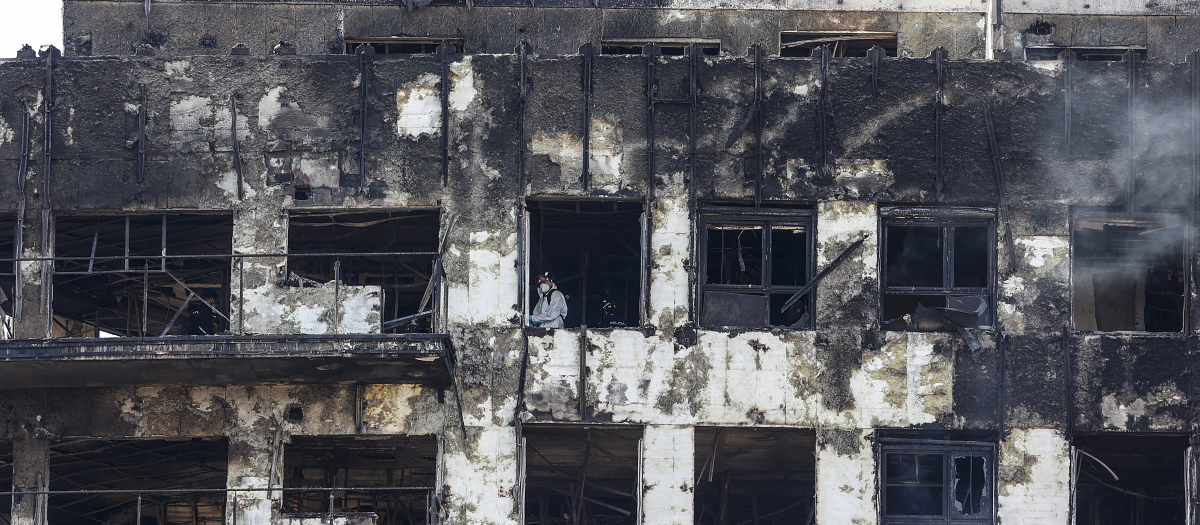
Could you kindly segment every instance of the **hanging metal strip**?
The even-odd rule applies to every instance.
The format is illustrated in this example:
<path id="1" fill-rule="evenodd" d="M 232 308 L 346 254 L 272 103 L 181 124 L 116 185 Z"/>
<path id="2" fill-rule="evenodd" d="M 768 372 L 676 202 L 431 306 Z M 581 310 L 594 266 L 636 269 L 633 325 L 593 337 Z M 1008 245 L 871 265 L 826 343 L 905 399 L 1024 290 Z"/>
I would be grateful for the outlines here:
<path id="1" fill-rule="evenodd" d="M 1123 59 L 1127 64 L 1127 130 L 1126 145 L 1128 168 L 1128 176 L 1126 192 L 1126 210 L 1131 213 L 1135 210 L 1136 173 L 1137 155 L 1134 149 L 1135 145 L 1136 121 L 1136 109 L 1139 56 L 1135 51 L 1131 50 L 1124 54 Z"/>
<path id="2" fill-rule="evenodd" d="M 817 115 L 818 125 L 818 155 L 817 164 L 819 175 L 823 178 L 829 174 L 828 161 L 828 104 L 827 100 L 828 88 L 828 70 L 830 50 L 826 44 L 813 52 L 820 51 L 820 65 L 821 83 L 818 101 Z"/>
<path id="3" fill-rule="evenodd" d="M 641 270 L 642 279 L 641 286 L 641 313 L 642 323 L 648 323 L 650 319 L 648 293 L 650 281 L 650 266 L 648 258 L 652 252 L 653 240 L 653 211 L 655 200 L 655 135 L 654 131 L 656 92 L 656 72 L 655 68 L 661 52 L 661 47 L 651 42 L 642 49 L 646 59 L 647 137 L 647 170 L 646 193 L 647 197 L 644 207 L 645 218 L 643 227 L 645 240 L 643 248 L 643 262 Z"/>
<path id="4" fill-rule="evenodd" d="M 449 94 L 450 90 L 449 57 L 451 46 L 448 42 L 443 42 L 437 49 L 441 65 L 440 99 L 441 105 L 441 134 L 442 166 L 443 186 L 448 185 L 449 173 Z"/>
<path id="5" fill-rule="evenodd" d="M 935 111 L 935 186 L 938 202 L 942 201 L 944 197 L 943 193 L 944 185 L 943 160 L 943 125 L 944 103 L 944 62 L 948 54 L 944 48 L 938 47 L 933 52 L 936 72 Z"/>
<path id="6" fill-rule="evenodd" d="M 23 100 L 21 105 L 22 111 L 22 133 L 21 154 L 17 182 L 17 189 L 19 194 L 17 215 L 14 236 L 14 257 L 22 257 L 24 253 L 24 242 L 26 201 L 27 197 L 25 191 L 31 143 L 29 109 L 27 105 L 27 101 Z M 23 318 L 24 294 L 24 281 L 19 261 L 13 261 L 14 283 L 14 320 L 18 322 Z"/>
<path id="7" fill-rule="evenodd" d="M 244 199 L 244 179 L 240 154 L 240 150 L 237 132 L 237 99 L 239 95 L 235 93 L 231 93 L 230 98 L 231 132 L 231 141 L 232 145 L 234 166 L 237 179 L 237 189 L 239 201 Z"/>
<path id="8" fill-rule="evenodd" d="M 365 184 L 365 180 L 367 176 L 366 161 L 367 129 L 366 123 L 367 119 L 369 75 L 369 56 L 374 55 L 374 48 L 369 45 L 362 45 L 359 52 L 360 62 L 360 81 L 359 132 L 359 166 L 360 174 L 357 186 L 361 189 Z"/>
<path id="9" fill-rule="evenodd" d="M 526 120 L 528 71 L 527 66 L 527 56 L 530 44 L 524 41 L 517 47 L 520 58 L 520 95 L 518 107 L 519 125 L 518 160 L 518 175 L 520 187 L 520 193 L 524 194 L 525 188 L 528 181 L 526 170 Z"/>
<path id="10" fill-rule="evenodd" d="M 589 191 L 590 187 L 590 132 L 592 88 L 592 73 L 593 57 L 595 53 L 595 46 L 590 42 L 582 45 L 579 50 L 582 57 L 582 88 L 584 100 L 583 117 L 582 150 L 582 186 L 584 191 Z"/>
<path id="11" fill-rule="evenodd" d="M 1063 121 L 1063 152 L 1065 160 L 1071 160 L 1072 121 L 1073 105 L 1073 83 L 1072 78 L 1076 56 L 1073 50 L 1069 49 L 1065 51 L 1065 65 L 1063 75 L 1064 110 Z"/>
<path id="12" fill-rule="evenodd" d="M 140 102 L 138 116 L 138 153 L 137 180 L 139 184 L 145 182 L 145 161 L 146 149 L 145 145 L 146 139 L 146 126 L 147 118 L 146 114 L 147 96 L 147 89 L 144 84 L 140 86 Z"/>
<path id="13" fill-rule="evenodd" d="M 759 110 L 755 112 L 754 121 L 754 159 L 755 181 L 755 208 L 761 208 L 763 182 L 762 115 L 761 107 L 763 100 L 762 61 L 763 51 L 760 45 L 754 44 L 751 49 L 754 56 L 754 107 Z"/>
<path id="14" fill-rule="evenodd" d="M 997 187 L 997 203 L 999 218 L 1003 231 L 1003 239 L 1008 257 L 1010 273 L 1015 271 L 1017 267 L 1017 262 L 1012 234 L 1006 197 L 1005 177 L 1003 169 L 1002 154 L 999 149 L 997 137 L 991 113 L 990 104 L 984 104 L 983 109 L 992 157 L 994 173 Z"/>

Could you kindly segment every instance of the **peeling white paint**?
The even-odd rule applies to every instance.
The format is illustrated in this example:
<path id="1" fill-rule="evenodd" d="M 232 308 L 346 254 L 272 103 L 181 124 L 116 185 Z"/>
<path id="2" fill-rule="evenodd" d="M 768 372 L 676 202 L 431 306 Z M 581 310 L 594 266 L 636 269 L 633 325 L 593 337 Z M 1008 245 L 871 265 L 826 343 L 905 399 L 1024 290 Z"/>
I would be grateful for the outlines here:
<path id="1" fill-rule="evenodd" d="M 15 135 L 14 131 L 2 117 L 0 117 L 0 147 L 7 143 L 13 141 Z"/>
<path id="2" fill-rule="evenodd" d="M 998 477 L 999 492 L 998 497 L 1000 521 L 1006 525 L 1068 523 L 1070 504 L 1070 472 L 1069 445 L 1058 431 L 1051 429 L 1033 429 L 1013 428 L 1007 440 L 1001 441 Z"/>
<path id="3" fill-rule="evenodd" d="M 657 525 L 693 525 L 694 471 L 694 429 L 688 426 L 649 425 L 644 428 L 642 479 L 643 502 L 642 506 L 643 518 L 641 523 Z"/>
<path id="4" fill-rule="evenodd" d="M 452 86 L 448 98 L 449 107 L 455 111 L 466 111 L 478 96 L 479 91 L 475 85 L 475 77 L 473 73 L 471 56 L 467 55 L 461 60 L 450 65 L 450 69 Z"/>
<path id="5" fill-rule="evenodd" d="M 416 80 L 406 83 L 396 92 L 397 118 L 397 134 L 402 137 L 416 140 L 422 136 L 426 135 L 433 136 L 441 131 L 441 114 L 440 95 L 437 86 L 440 81 L 439 77 L 431 73 L 424 73 Z"/>
<path id="6" fill-rule="evenodd" d="M 850 431 L 859 433 L 858 452 L 850 455 L 842 455 L 827 446 L 818 446 L 816 465 L 816 522 L 825 525 L 843 524 L 850 525 L 871 525 L 877 522 L 875 507 L 875 464 L 872 445 L 866 435 L 866 431 Z"/>

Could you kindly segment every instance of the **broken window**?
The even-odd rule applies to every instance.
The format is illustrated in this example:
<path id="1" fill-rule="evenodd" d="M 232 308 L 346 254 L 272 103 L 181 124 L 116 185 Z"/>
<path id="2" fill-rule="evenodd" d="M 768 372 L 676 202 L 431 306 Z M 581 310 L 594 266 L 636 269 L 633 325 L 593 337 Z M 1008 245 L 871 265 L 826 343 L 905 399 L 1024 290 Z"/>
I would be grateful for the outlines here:
<path id="1" fill-rule="evenodd" d="M 1067 49 L 1075 52 L 1077 61 L 1122 61 L 1126 53 L 1133 51 L 1143 62 L 1147 57 L 1147 50 L 1143 47 L 1126 46 L 1100 47 L 1059 47 L 1051 46 L 1045 47 L 1032 46 L 1024 48 L 1026 60 L 1033 61 L 1051 61 L 1064 60 Z"/>
<path id="2" fill-rule="evenodd" d="M 642 431 L 641 427 L 591 426 L 546 426 L 528 425 L 522 427 L 524 466 L 524 523 L 542 525 L 635 525 L 639 523 L 641 485 L 639 477 L 639 470 Z"/>
<path id="3" fill-rule="evenodd" d="M 174 525 L 219 525 L 224 522 L 226 497 L 223 491 L 227 482 L 227 443 L 225 439 L 183 438 L 147 440 L 64 439 L 51 442 L 49 454 L 49 491 L 56 492 L 48 497 L 48 523 Z M 131 492 L 101 492 L 123 490 Z M 70 491 L 98 491 L 84 493 Z"/>
<path id="4" fill-rule="evenodd" d="M 713 525 L 751 523 L 762 525 L 783 525 L 811 523 L 814 509 L 815 481 L 815 431 L 786 428 L 729 428 L 697 427 L 695 431 L 695 461 L 696 475 L 694 512 L 696 525 Z"/>
<path id="5" fill-rule="evenodd" d="M 1076 468 L 1074 494 L 1076 523 L 1080 525 L 1183 525 L 1187 522 L 1186 461 L 1190 439 L 1186 436 L 1159 436 L 1103 434 L 1099 435 L 1079 435 L 1074 438 Z"/>
<path id="6" fill-rule="evenodd" d="M 812 57 L 815 50 L 828 45 L 830 56 L 835 58 L 848 57 L 867 57 L 867 51 L 876 46 L 881 47 L 884 51 L 884 56 L 897 57 L 898 41 L 896 33 L 880 32 L 832 32 L 810 31 L 785 31 L 780 33 L 780 57 Z"/>
<path id="7" fill-rule="evenodd" d="M 807 328 L 811 326 L 811 314 L 815 294 L 807 293 L 785 309 L 785 304 L 810 281 L 812 264 L 812 210 L 795 209 L 775 210 L 714 207 L 703 209 L 700 220 L 701 241 L 700 274 L 704 276 L 700 300 L 701 324 L 707 327 L 774 327 Z"/>
<path id="8" fill-rule="evenodd" d="M 359 46 L 364 45 L 372 46 L 376 56 L 426 54 L 432 54 L 437 53 L 437 48 L 443 43 L 449 43 L 452 47 L 451 54 L 457 54 L 463 52 L 463 39 L 459 38 L 442 39 L 430 38 L 387 37 L 389 38 L 345 38 L 344 43 L 344 54 L 356 54 Z"/>
<path id="9" fill-rule="evenodd" d="M 910 523 L 917 519 L 920 523 L 992 523 L 993 509 L 994 445 L 990 443 L 920 439 L 907 440 L 903 439 L 881 438 L 882 520 L 883 524 Z"/>
<path id="10" fill-rule="evenodd" d="M 232 217 L 227 214 L 104 215 L 65 214 L 55 217 L 52 336 L 59 337 L 155 337 L 162 335 L 214 335 L 228 330 L 228 306 L 232 245 Z"/>
<path id="11" fill-rule="evenodd" d="M 1104 331 L 1178 332 L 1183 329 L 1185 285 L 1184 252 L 1189 229 L 1183 221 L 1171 218 L 1126 218 L 1097 215 L 1077 217 L 1073 224 L 1073 253 L 1072 262 L 1074 327 L 1079 330 Z"/>
<path id="12" fill-rule="evenodd" d="M 536 318 L 559 300 L 556 292 L 540 293 L 536 279 L 547 274 L 561 295 L 568 312 L 561 326 L 553 320 L 539 322 L 542 327 L 564 326 L 571 329 L 585 324 L 590 328 L 607 328 L 640 325 L 643 296 L 643 269 L 644 221 L 643 204 L 634 202 L 564 201 L 530 201 L 529 206 L 529 256 L 531 277 L 527 290 L 530 312 Z M 548 308 L 540 311 L 537 306 L 544 299 Z"/>
<path id="13" fill-rule="evenodd" d="M 356 310 L 343 312 L 347 319 L 369 319 L 371 312 L 378 312 L 384 333 L 431 332 L 433 303 L 437 298 L 437 282 L 433 283 L 435 254 L 438 250 L 439 212 L 435 210 L 422 211 L 336 212 L 293 212 L 289 219 L 287 281 L 290 286 L 335 288 L 340 302 L 348 305 L 357 304 Z"/>
<path id="14" fill-rule="evenodd" d="M 429 491 L 422 488 L 436 486 L 437 439 L 433 436 L 291 436 L 291 443 L 284 447 L 283 486 L 290 489 L 310 488 L 315 490 L 289 490 L 284 493 L 283 512 L 286 518 L 288 514 L 319 513 L 332 519 L 330 514 L 355 513 L 374 513 L 378 524 L 423 525 L 430 523 Z"/>
<path id="15" fill-rule="evenodd" d="M 698 46 L 701 54 L 715 56 L 720 55 L 721 46 L 719 40 L 703 40 L 666 38 L 667 39 L 606 39 L 602 41 L 601 53 L 607 55 L 642 55 L 647 44 L 654 43 L 660 47 L 662 55 L 667 56 L 673 55 L 680 56 L 685 55 L 687 46 L 694 44 Z"/>
<path id="16" fill-rule="evenodd" d="M 0 262 L 0 339 L 10 339 L 14 337 L 15 326 L 14 322 L 16 290 L 15 289 L 16 279 L 20 262 L 13 261 L 11 262 Z M 9 258 L 17 258 L 15 238 L 17 233 L 15 217 L 0 217 L 0 261 Z"/>
<path id="17" fill-rule="evenodd" d="M 888 212 L 883 224 L 882 305 L 882 325 L 885 330 L 929 331 L 955 331 L 990 326 L 993 318 L 992 298 L 994 267 L 994 228 L 992 220 L 983 216 L 946 218 L 916 210 Z"/>

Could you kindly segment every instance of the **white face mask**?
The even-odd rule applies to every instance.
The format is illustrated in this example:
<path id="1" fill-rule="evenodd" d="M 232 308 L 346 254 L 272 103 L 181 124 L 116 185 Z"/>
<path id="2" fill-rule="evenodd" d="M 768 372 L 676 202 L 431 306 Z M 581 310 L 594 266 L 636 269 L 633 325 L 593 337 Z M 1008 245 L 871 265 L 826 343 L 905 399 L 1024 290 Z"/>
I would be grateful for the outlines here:
<path id="1" fill-rule="evenodd" d="M 543 283 L 539 285 L 539 289 L 542 294 L 548 293 L 547 292 L 551 289 L 550 285 L 546 283 Z"/>

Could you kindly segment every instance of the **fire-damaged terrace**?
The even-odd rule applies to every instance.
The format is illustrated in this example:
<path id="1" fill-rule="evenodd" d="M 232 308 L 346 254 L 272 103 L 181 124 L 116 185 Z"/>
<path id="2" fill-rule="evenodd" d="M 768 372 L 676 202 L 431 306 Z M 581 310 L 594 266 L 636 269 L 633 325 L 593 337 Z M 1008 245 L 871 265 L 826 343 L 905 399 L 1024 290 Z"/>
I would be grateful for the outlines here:
<path id="1" fill-rule="evenodd" d="M 703 42 L 586 44 L 571 54 L 540 54 L 524 43 L 501 54 L 463 54 L 463 42 L 341 41 L 338 55 L 244 54 L 197 56 L 59 56 L 55 50 L 0 62 L 0 254 L 0 333 L 0 482 L 14 487 L 0 514 L 12 524 L 479 523 L 541 525 L 863 523 L 1191 523 L 1195 513 L 1196 355 L 1195 224 L 1200 191 L 1200 62 L 1149 61 L 1134 48 L 1115 55 L 1064 51 L 1038 60 L 953 59 L 945 49 L 905 59 L 880 34 L 836 48 L 797 33 L 781 44 L 796 52 L 713 53 Z M 530 318 L 558 296 L 567 307 L 561 328 L 531 326 Z M 547 276 L 557 291 L 539 291 L 538 276 Z"/>

